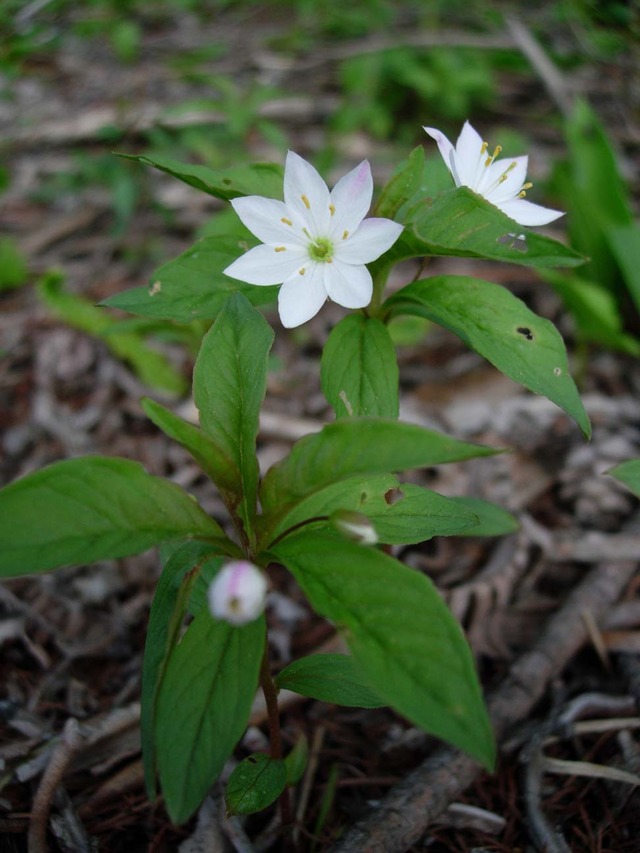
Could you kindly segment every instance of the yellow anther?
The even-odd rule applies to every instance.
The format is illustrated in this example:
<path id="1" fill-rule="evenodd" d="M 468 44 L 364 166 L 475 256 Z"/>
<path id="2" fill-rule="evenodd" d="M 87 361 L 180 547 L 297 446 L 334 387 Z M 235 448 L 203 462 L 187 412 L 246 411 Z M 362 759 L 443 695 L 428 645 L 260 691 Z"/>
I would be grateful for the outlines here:
<path id="1" fill-rule="evenodd" d="M 289 226 L 292 226 L 293 224 L 291 220 L 285 217 L 282 217 L 280 221 L 285 224 Z"/>
<path id="2" fill-rule="evenodd" d="M 485 160 L 485 167 L 489 167 L 502 151 L 502 146 L 497 145 L 494 150 L 493 154 Z M 484 147 L 487 143 L 483 143 L 483 148 L 480 153 L 484 153 L 487 149 Z"/>
<path id="3" fill-rule="evenodd" d="M 348 230 L 344 230 L 343 232 L 342 239 L 345 240 L 346 240 L 349 235 L 349 231 Z"/>
<path id="4" fill-rule="evenodd" d="M 518 194 L 518 198 L 525 198 L 526 196 L 526 192 L 523 188 Z"/>
<path id="5" fill-rule="evenodd" d="M 522 186 L 522 190 L 527 190 L 533 187 L 533 183 L 531 182 L 527 182 Z"/>
<path id="6" fill-rule="evenodd" d="M 302 196 L 301 194 L 301 199 L 308 210 L 311 206 L 308 198 L 304 193 Z"/>
<path id="7" fill-rule="evenodd" d="M 279 246 L 274 248 L 276 252 L 281 252 L 286 251 L 286 247 L 284 246 Z"/>
<path id="8" fill-rule="evenodd" d="M 304 267 L 298 270 L 299 275 L 303 276 L 305 274 L 306 270 Z"/>
<path id="9" fill-rule="evenodd" d="M 335 213 L 335 206 L 332 204 L 329 205 L 330 214 L 332 217 Z"/>
<path id="10" fill-rule="evenodd" d="M 485 153 L 488 149 L 488 143 L 485 141 L 483 141 L 481 147 L 480 153 L 481 155 Z"/>

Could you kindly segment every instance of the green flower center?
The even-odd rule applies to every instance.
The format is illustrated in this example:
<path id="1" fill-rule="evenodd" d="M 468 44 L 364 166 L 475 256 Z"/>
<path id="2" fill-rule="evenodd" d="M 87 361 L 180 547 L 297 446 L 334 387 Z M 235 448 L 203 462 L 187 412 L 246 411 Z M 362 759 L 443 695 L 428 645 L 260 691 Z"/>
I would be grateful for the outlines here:
<path id="1" fill-rule="evenodd" d="M 317 238 L 315 242 L 308 245 L 308 249 L 309 255 L 312 261 L 321 262 L 331 262 L 334 248 L 332 243 L 328 238 L 324 238 Z"/>

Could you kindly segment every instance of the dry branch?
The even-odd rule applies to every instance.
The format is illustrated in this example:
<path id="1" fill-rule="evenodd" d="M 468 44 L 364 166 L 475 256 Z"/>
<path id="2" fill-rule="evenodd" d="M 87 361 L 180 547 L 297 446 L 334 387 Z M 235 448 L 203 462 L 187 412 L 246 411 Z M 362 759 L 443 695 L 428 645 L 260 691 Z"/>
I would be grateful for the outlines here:
<path id="1" fill-rule="evenodd" d="M 501 741 L 512 726 L 527 716 L 535 704 L 543 695 L 547 685 L 565 666 L 588 639 L 583 613 L 589 612 L 597 622 L 602 622 L 611 606 L 620 596 L 636 570 L 636 562 L 599 565 L 594 568 L 577 587 L 560 610 L 550 619 L 544 632 L 535 646 L 516 661 L 503 683 L 489 698 L 488 705 L 497 740 Z M 399 784 L 392 789 L 377 809 L 351 829 L 333 849 L 334 853 L 401 853 L 418 841 L 432 821 L 471 784 L 480 771 L 478 764 L 467 756 L 451 748 L 442 747 Z"/>

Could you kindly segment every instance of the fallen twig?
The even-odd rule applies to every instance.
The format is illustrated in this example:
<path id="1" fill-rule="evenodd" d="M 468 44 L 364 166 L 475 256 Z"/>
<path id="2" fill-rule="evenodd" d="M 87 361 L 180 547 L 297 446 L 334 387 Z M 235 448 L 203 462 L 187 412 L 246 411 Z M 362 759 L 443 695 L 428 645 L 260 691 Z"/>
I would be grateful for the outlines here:
<path id="1" fill-rule="evenodd" d="M 516 661 L 503 683 L 489 698 L 488 705 L 498 743 L 513 725 L 524 718 L 543 694 L 549 681 L 560 672 L 588 638 L 583 616 L 584 612 L 590 612 L 597 622 L 603 621 L 608 609 L 618 598 L 634 574 L 636 562 L 596 566 L 576 588 L 561 609 L 550 619 L 544 632 L 535 646 Z M 418 841 L 432 821 L 469 786 L 480 771 L 478 764 L 471 758 L 451 748 L 441 747 L 399 784 L 392 789 L 378 807 L 362 821 L 353 826 L 333 849 L 335 853 L 401 853 Z"/>

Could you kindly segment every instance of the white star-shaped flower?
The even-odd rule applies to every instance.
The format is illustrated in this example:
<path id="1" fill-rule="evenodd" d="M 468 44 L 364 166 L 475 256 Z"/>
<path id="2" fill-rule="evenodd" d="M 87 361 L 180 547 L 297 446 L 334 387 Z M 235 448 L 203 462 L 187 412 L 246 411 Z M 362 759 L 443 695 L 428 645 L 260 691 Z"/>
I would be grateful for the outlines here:
<path id="1" fill-rule="evenodd" d="M 284 202 L 258 195 L 234 199 L 231 203 L 243 223 L 263 244 L 251 249 L 225 269 L 226 275 L 254 285 L 270 285 L 282 283 L 278 299 L 279 315 L 284 326 L 290 328 L 300 325 L 315 315 L 328 298 L 346 308 L 363 308 L 370 303 L 372 296 L 372 278 L 365 265 L 375 260 L 394 244 L 402 230 L 402 226 L 385 218 L 364 218 L 370 207 L 373 191 L 373 181 L 367 160 L 339 180 L 331 192 L 315 168 L 291 150 L 286 159 L 284 178 Z"/>
<path id="2" fill-rule="evenodd" d="M 264 610 L 267 590 L 267 581 L 263 573 L 253 564 L 244 560 L 238 560 L 227 563 L 218 573 L 208 588 L 208 603 L 212 615 L 233 625 L 239 626 L 255 620 Z"/>
<path id="3" fill-rule="evenodd" d="M 441 154 L 457 186 L 466 186 L 493 204 L 513 220 L 524 226 L 545 225 L 561 217 L 564 213 L 544 207 L 525 200 L 526 191 L 533 185 L 525 182 L 528 160 L 527 156 L 511 158 L 496 159 L 501 150 L 500 146 L 496 147 L 492 155 L 488 153 L 488 145 L 467 121 L 464 125 L 456 143 L 455 148 L 441 131 L 430 127 L 423 128 L 437 143 Z"/>

